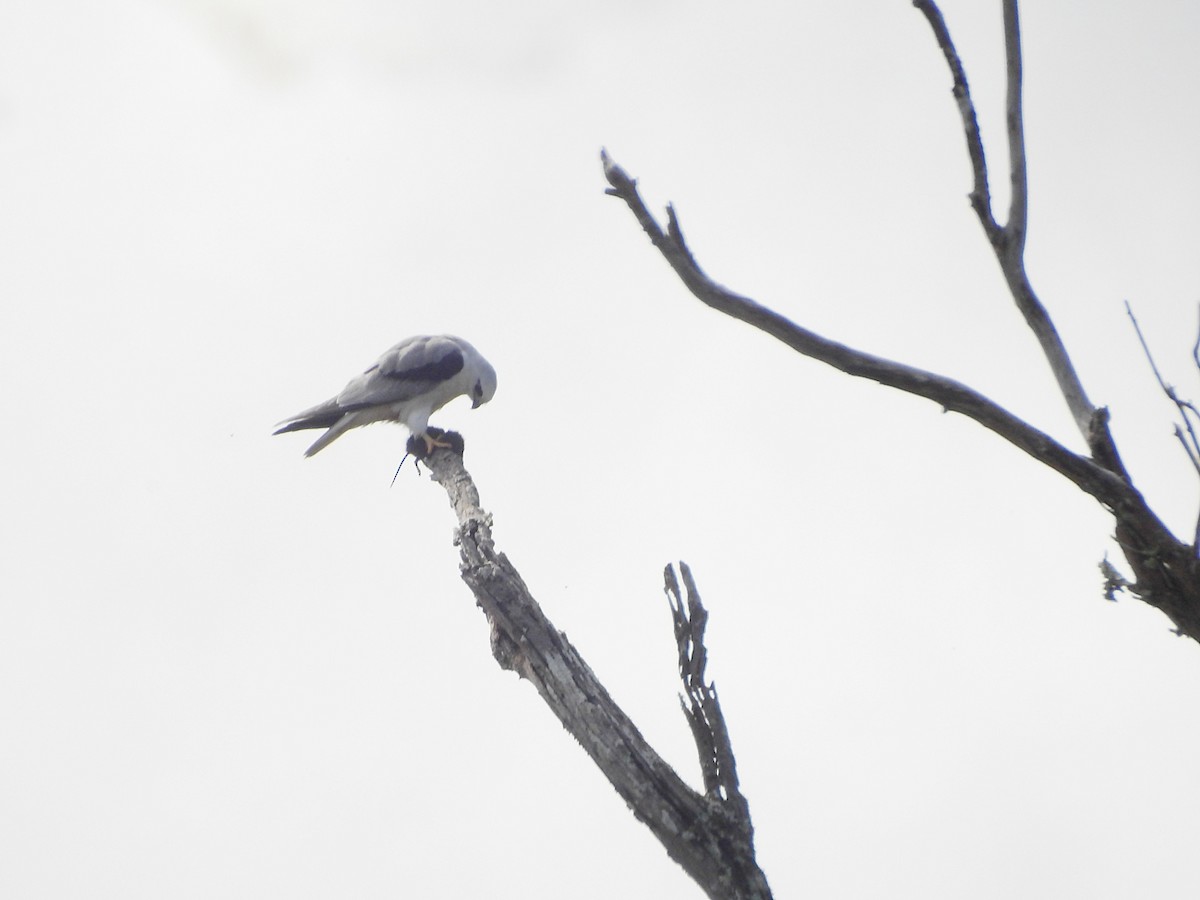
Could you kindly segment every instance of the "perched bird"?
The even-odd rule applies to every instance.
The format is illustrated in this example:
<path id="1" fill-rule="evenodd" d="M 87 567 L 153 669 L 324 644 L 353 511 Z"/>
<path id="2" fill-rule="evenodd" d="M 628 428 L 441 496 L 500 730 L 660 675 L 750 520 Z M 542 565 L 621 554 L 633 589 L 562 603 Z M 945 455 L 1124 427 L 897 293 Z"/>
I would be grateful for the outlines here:
<path id="1" fill-rule="evenodd" d="M 405 425 L 413 435 L 424 440 L 427 453 L 439 446 L 449 446 L 427 433 L 429 415 L 460 395 L 470 396 L 474 409 L 492 399 L 497 385 L 495 369 L 467 342 L 452 335 L 409 337 L 386 351 L 375 364 L 353 380 L 334 398 L 281 421 L 276 434 L 308 429 L 328 429 L 304 454 L 311 457 L 350 429 L 380 421 L 394 421 Z"/>

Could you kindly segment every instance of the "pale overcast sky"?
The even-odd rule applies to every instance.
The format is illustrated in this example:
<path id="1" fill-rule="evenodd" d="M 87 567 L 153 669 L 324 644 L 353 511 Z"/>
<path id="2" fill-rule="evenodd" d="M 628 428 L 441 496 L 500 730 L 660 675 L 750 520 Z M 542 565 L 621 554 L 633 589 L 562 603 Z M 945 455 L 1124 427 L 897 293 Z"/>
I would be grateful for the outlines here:
<path id="1" fill-rule="evenodd" d="M 710 610 L 710 655 L 756 824 L 759 859 L 779 898 L 1193 898 L 1200 823 L 1200 649 L 1143 604 L 1102 600 L 1099 560 L 1121 561 L 1109 519 L 1092 499 L 978 426 L 929 403 L 841 375 L 701 306 L 682 288 L 621 203 L 605 196 L 598 152 L 605 145 L 657 208 L 673 200 L 700 264 L 716 279 L 835 339 L 966 381 L 1078 450 L 1081 444 L 967 204 L 970 175 L 947 70 L 922 16 L 908 3 L 459 2 L 226 0 L 9 1 L 0 10 L 0 369 L 10 402 L 1 479 L 0 718 L 0 896 L 15 898 L 701 897 L 524 683 L 491 660 L 486 623 L 461 580 L 444 492 L 408 467 L 389 489 L 406 434 L 391 425 L 357 431 L 306 461 L 306 435 L 269 436 L 274 422 L 331 394 L 403 336 L 449 331 L 473 341 L 500 373 L 496 399 L 477 412 L 458 400 L 433 421 L 459 430 L 499 546 L 650 740 L 695 785 L 700 778 L 676 692 L 674 646 L 659 573 L 679 557 L 691 563 Z M 1106 404 L 1137 483 L 1179 535 L 1192 533 L 1200 492 L 1122 308 L 1130 300 L 1169 380 L 1200 398 L 1192 352 L 1199 299 L 1200 5 L 1058 2 L 1024 10 L 1031 193 L 1029 268 L 1096 402 Z M 1003 54 L 999 2 L 947 2 L 942 6 L 969 70 L 1004 209 Z"/>

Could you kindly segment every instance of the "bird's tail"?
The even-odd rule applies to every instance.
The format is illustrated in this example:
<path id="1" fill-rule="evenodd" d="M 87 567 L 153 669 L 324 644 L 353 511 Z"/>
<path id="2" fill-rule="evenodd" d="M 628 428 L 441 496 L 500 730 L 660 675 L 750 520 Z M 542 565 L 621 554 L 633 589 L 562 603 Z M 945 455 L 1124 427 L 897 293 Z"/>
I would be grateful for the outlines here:
<path id="1" fill-rule="evenodd" d="M 336 422 L 305 451 L 305 457 L 311 457 L 338 438 L 347 430 L 355 424 L 355 417 L 351 415 L 345 415 Z"/>
<path id="2" fill-rule="evenodd" d="M 334 399 L 301 412 L 278 423 L 281 427 L 274 431 L 274 435 L 303 430 L 324 428 L 328 430 L 304 452 L 306 457 L 314 455 L 342 434 L 353 423 L 353 416 L 339 406 Z"/>

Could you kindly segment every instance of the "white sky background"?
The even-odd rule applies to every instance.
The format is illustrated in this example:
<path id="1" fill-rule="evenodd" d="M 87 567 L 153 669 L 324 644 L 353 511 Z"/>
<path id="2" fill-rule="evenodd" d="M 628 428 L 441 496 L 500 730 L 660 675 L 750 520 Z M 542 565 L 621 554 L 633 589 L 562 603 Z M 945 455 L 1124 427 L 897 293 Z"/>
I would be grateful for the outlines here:
<path id="1" fill-rule="evenodd" d="M 710 610 L 710 655 L 756 822 L 759 856 L 778 897 L 1192 897 L 1200 823 L 1200 649 L 1144 605 L 1103 601 L 1097 561 L 1115 552 L 1110 521 L 1094 501 L 975 424 L 926 402 L 841 375 L 699 305 L 678 283 L 621 203 L 605 196 L 597 151 L 606 145 L 657 208 L 673 199 L 697 257 L 713 276 L 830 337 L 964 380 L 1078 449 L 1081 444 L 965 200 L 971 179 L 947 70 L 923 19 L 906 1 L 823 4 L 269 2 L 265 0 L 8 2 L 0 10 L 0 369 L 9 402 L 0 489 L 4 594 L 0 614 L 0 897 L 700 897 L 535 696 L 489 657 L 486 623 L 461 580 L 445 493 L 407 467 L 389 490 L 405 432 L 382 426 L 355 433 L 306 461 L 307 436 L 269 437 L 274 421 L 330 395 L 400 337 L 443 330 L 470 338 L 499 370 L 496 400 L 476 413 L 460 400 L 434 421 L 460 430 L 500 547 L 649 738 L 695 784 L 699 777 L 677 693 L 661 566 L 689 560 Z M 1029 269 L 1097 403 L 1105 403 L 1138 483 L 1180 535 L 1193 529 L 1198 488 L 1121 306 L 1131 300 L 1168 378 L 1200 397 L 1191 354 L 1200 297 L 1198 6 L 1163 2 L 1151 12 L 1107 2 L 1030 4 L 1024 12 L 1031 191 Z M 945 2 L 980 108 L 1001 210 L 1006 206 L 999 3 Z"/>

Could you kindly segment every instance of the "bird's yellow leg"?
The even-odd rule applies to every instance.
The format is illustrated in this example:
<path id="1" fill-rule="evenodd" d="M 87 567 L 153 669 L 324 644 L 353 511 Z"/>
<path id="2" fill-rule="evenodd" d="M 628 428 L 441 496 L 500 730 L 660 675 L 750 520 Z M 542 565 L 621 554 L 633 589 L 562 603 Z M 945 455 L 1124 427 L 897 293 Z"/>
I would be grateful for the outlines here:
<path id="1" fill-rule="evenodd" d="M 430 435 L 426 432 L 422 432 L 421 437 L 426 445 L 426 456 L 432 453 L 435 448 L 451 448 L 454 446 L 451 443 L 440 441 Z"/>

